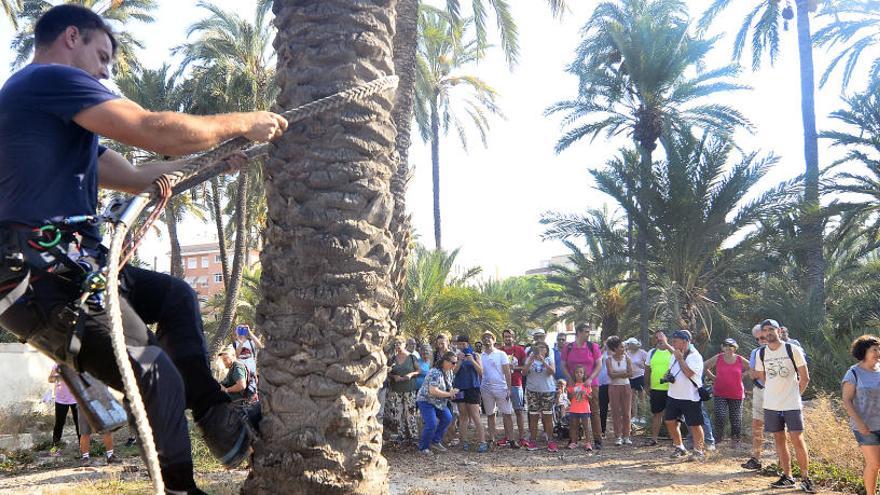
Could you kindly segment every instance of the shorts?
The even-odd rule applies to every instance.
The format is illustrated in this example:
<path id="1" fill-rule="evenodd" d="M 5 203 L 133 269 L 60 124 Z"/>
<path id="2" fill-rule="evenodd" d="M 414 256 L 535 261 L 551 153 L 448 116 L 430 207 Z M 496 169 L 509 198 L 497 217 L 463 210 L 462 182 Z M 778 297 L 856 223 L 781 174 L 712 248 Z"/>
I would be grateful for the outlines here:
<path id="1" fill-rule="evenodd" d="M 666 406 L 664 416 L 664 421 L 674 421 L 679 420 L 681 416 L 684 416 L 685 424 L 690 427 L 703 425 L 703 417 L 701 403 L 700 401 L 683 400 L 667 397 Z"/>
<path id="2" fill-rule="evenodd" d="M 512 386 L 510 390 L 511 402 L 513 410 L 520 411 L 524 409 L 525 407 L 523 394 L 523 390 L 521 386 Z"/>
<path id="3" fill-rule="evenodd" d="M 657 414 L 661 413 L 665 410 L 667 403 L 668 392 L 665 390 L 650 390 L 650 406 L 652 414 Z"/>
<path id="4" fill-rule="evenodd" d="M 872 431 L 870 434 L 866 435 L 861 434 L 858 430 L 853 430 L 854 435 L 859 446 L 880 446 L 880 430 L 876 431 Z"/>
<path id="5" fill-rule="evenodd" d="M 476 404 L 474 405 L 480 404 L 481 400 L 481 396 L 480 387 L 464 389 L 460 391 L 463 395 L 463 397 L 459 399 L 454 399 L 453 402 L 455 403 Z"/>
<path id="6" fill-rule="evenodd" d="M 803 422 L 802 410 L 797 410 L 777 411 L 764 409 L 764 431 L 768 433 L 773 433 L 786 431 L 793 432 L 800 432 L 804 431 Z"/>
<path id="7" fill-rule="evenodd" d="M 764 415 L 764 410 L 763 406 L 764 398 L 764 389 L 757 386 L 753 388 L 752 397 L 752 416 L 753 420 L 763 421 Z"/>
<path id="8" fill-rule="evenodd" d="M 641 392 L 645 387 L 645 380 L 643 375 L 639 377 L 633 378 L 630 379 L 630 386 L 633 391 Z"/>
<path id="9" fill-rule="evenodd" d="M 577 413 L 569 412 L 569 418 L 570 422 L 579 419 L 590 419 L 591 417 L 591 413 Z"/>
<path id="10" fill-rule="evenodd" d="M 492 415 L 496 413 L 496 407 L 501 414 L 505 415 L 509 415 L 513 414 L 513 410 L 511 402 L 508 398 L 508 394 L 507 390 L 503 389 L 498 390 L 494 389 L 481 388 L 480 391 L 483 404 L 487 415 Z"/>
<path id="11" fill-rule="evenodd" d="M 527 391 L 526 396 L 528 404 L 528 410 L 529 414 L 539 415 L 540 414 L 552 414 L 556 396 L 555 392 L 537 392 Z"/>

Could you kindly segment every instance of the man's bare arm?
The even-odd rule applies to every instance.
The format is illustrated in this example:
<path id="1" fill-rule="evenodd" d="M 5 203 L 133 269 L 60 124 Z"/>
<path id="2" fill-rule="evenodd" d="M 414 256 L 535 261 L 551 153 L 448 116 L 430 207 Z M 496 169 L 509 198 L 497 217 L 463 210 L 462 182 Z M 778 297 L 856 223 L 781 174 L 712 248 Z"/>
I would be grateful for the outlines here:
<path id="1" fill-rule="evenodd" d="M 287 127 L 287 121 L 279 115 L 269 112 L 230 113 L 206 116 L 198 116 L 173 112 L 149 112 L 131 100 L 120 98 L 89 107 L 76 115 L 73 120 L 82 127 L 102 136 L 130 145 L 162 154 L 177 156 L 207 150 L 224 141 L 236 137 L 243 136 L 253 141 L 268 141 L 280 136 Z"/>
<path id="2" fill-rule="evenodd" d="M 174 172 L 185 166 L 188 162 L 182 161 L 161 161 L 145 163 L 136 167 L 115 150 L 108 149 L 98 158 L 98 167 L 99 187 L 138 195 L 154 182 L 159 176 Z M 235 153 L 226 158 L 230 163 L 232 169 L 242 168 L 246 163 L 247 159 L 242 153 Z"/>

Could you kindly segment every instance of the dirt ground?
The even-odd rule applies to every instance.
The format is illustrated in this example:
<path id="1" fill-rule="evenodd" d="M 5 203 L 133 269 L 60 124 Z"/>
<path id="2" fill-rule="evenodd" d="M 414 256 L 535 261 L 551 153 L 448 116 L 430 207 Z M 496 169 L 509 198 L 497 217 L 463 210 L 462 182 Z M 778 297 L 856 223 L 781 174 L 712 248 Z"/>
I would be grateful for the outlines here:
<path id="1" fill-rule="evenodd" d="M 419 454 L 411 447 L 386 446 L 385 452 L 390 466 L 391 493 L 395 495 L 420 494 L 575 494 L 662 494 L 736 495 L 778 493 L 767 486 L 774 479 L 745 471 L 738 466 L 748 453 L 724 447 L 713 453 L 705 463 L 682 462 L 669 459 L 670 446 L 662 444 L 656 447 L 607 447 L 598 454 L 589 457 L 585 451 L 562 449 L 554 455 L 543 449 L 532 453 L 522 450 L 498 449 L 482 454 L 457 450 L 427 458 Z M 123 472 L 123 466 L 70 467 L 70 463 L 55 466 L 50 459 L 45 464 L 20 474 L 0 476 L 0 494 L 38 494 L 47 495 L 99 493 L 149 493 L 144 467 L 135 472 Z M 199 482 L 209 493 L 234 494 L 248 473 L 244 470 L 199 473 Z M 125 458 L 126 466 L 140 465 L 136 457 Z"/>

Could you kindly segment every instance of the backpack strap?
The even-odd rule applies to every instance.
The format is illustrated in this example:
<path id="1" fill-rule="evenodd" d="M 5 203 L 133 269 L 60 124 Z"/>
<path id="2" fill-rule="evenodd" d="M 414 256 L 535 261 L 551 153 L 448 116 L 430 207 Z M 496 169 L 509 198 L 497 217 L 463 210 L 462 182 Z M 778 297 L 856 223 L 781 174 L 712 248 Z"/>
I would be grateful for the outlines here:
<path id="1" fill-rule="evenodd" d="M 850 368 L 850 372 L 852 373 L 854 380 L 854 384 L 857 388 L 858 384 L 858 376 L 856 372 L 855 371 L 855 366 L 854 366 Z"/>
<path id="2" fill-rule="evenodd" d="M 792 362 L 795 373 L 799 380 L 799 376 L 798 367 L 795 361 L 793 352 L 792 345 L 786 342 L 785 345 L 786 350 L 787 354 L 791 361 Z"/>

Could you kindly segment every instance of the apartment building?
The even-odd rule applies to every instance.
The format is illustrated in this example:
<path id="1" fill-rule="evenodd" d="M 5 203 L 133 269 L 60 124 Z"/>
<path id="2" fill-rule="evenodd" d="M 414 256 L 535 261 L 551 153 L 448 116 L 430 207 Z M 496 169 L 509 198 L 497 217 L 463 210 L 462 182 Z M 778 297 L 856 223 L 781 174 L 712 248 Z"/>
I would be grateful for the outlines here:
<path id="1" fill-rule="evenodd" d="M 218 242 L 211 243 L 186 245 L 181 245 L 181 254 L 183 266 L 184 279 L 198 294 L 200 301 L 204 302 L 224 290 L 222 266 Z M 248 257 L 248 266 L 252 266 L 259 262 L 259 252 L 251 251 Z M 230 266 L 232 262 L 232 250 L 228 251 Z"/>

